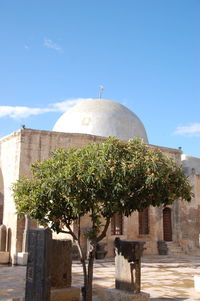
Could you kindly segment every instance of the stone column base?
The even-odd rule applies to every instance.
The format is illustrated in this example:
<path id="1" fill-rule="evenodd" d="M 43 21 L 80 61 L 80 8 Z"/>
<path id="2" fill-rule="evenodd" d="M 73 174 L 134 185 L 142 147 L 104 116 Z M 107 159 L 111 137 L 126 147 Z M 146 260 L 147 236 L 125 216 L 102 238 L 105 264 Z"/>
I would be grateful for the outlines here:
<path id="1" fill-rule="evenodd" d="M 114 301 L 112 300 L 119 301 L 146 301 L 150 300 L 150 294 L 142 292 L 135 294 L 127 291 L 110 288 L 106 288 L 104 294 L 104 300 L 107 301 Z"/>
<path id="2" fill-rule="evenodd" d="M 51 289 L 50 301 L 79 301 L 80 299 L 80 288 L 78 287 L 72 287 L 68 288 L 56 289 Z"/>
<path id="3" fill-rule="evenodd" d="M 26 252 L 18 252 L 17 255 L 17 260 L 16 264 L 19 265 L 24 265 L 22 266 L 27 265 L 28 257 L 28 253 Z"/>
<path id="4" fill-rule="evenodd" d="M 0 264 L 5 264 L 9 263 L 9 252 L 1 251 L 0 254 Z"/>

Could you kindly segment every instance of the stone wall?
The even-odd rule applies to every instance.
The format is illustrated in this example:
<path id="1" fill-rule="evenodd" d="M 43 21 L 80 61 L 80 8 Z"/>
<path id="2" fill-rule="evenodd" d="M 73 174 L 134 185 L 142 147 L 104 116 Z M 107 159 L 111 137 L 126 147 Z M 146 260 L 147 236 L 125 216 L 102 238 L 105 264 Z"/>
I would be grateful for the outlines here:
<path id="1" fill-rule="evenodd" d="M 16 256 L 18 242 L 17 239 L 17 217 L 15 213 L 16 212 L 12 194 L 11 186 L 13 182 L 15 182 L 19 177 L 20 152 L 21 148 L 21 139 L 20 130 L 14 133 L 1 139 L 0 140 L 0 169 L 1 173 L 0 186 L 3 203 L 3 224 L 5 224 L 10 235 L 12 242 L 7 244 L 12 257 Z"/>
<path id="2" fill-rule="evenodd" d="M 21 130 L 21 147 L 20 170 L 20 176 L 25 175 L 30 176 L 30 166 L 33 162 L 38 161 L 44 160 L 44 159 L 48 158 L 55 149 L 60 148 L 67 149 L 71 147 L 80 147 L 89 143 L 98 141 L 102 141 L 103 138 L 90 135 L 83 134 L 79 134 L 61 133 L 49 131 L 44 131 L 28 129 Z"/>
<path id="3" fill-rule="evenodd" d="M 3 222 L 3 216 L 4 200 L 4 188 L 3 177 L 1 169 L 0 170 L 0 226 Z"/>
<path id="4" fill-rule="evenodd" d="M 180 220 L 179 224 L 181 229 L 180 234 L 180 244 L 185 251 L 189 253 L 194 249 L 200 247 L 200 240 L 199 242 L 200 234 L 200 175 L 196 175 L 192 174 L 194 175 L 190 175 L 190 182 L 192 183 L 193 187 L 194 197 L 191 202 L 181 202 L 180 200 L 179 210 L 180 216 Z M 199 249 L 199 253 L 200 255 L 200 251 Z"/>

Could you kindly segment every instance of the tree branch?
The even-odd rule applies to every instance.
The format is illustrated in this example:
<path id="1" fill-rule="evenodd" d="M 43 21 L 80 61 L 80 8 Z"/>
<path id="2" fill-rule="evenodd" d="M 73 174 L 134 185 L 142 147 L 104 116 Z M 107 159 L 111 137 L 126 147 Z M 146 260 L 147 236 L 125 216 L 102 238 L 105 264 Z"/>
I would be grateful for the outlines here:
<path id="1" fill-rule="evenodd" d="M 61 232 L 70 234 L 75 241 L 76 245 L 77 245 L 80 257 L 82 264 L 85 262 L 85 258 L 84 253 L 80 244 L 80 242 L 78 238 L 72 230 L 69 224 L 70 223 L 67 223 L 66 217 L 65 219 L 66 227 L 67 227 L 69 231 L 62 230 Z"/>
<path id="2" fill-rule="evenodd" d="M 61 230 L 58 232 L 69 234 L 71 235 L 71 232 L 69 231 Z"/>
<path id="3" fill-rule="evenodd" d="M 66 218 L 64 218 L 65 222 L 65 224 L 67 228 L 69 231 L 67 231 L 69 235 L 70 234 L 76 242 L 77 240 L 78 242 L 78 239 L 74 232 L 72 230 L 69 223 L 67 222 Z"/>
<path id="4" fill-rule="evenodd" d="M 110 217 L 107 217 L 106 220 L 106 222 L 103 230 L 101 234 L 98 236 L 96 241 L 98 242 L 102 240 L 106 235 L 108 227 L 109 227 L 110 221 Z"/>

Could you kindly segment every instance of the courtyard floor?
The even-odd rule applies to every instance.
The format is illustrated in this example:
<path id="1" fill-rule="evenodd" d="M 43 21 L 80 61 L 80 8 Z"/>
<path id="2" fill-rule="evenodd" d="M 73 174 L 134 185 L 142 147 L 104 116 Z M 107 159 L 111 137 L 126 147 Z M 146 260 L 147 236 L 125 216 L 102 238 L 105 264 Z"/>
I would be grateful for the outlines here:
<path id="1" fill-rule="evenodd" d="M 200 256 L 183 256 L 179 257 L 165 256 L 152 256 L 144 256 L 142 259 L 142 291 L 150 293 L 151 301 L 165 301 L 169 300 L 184 301 L 191 301 L 200 300 L 200 292 L 196 292 L 194 289 L 194 275 L 200 275 Z M 5 300 L 10 301 L 16 298 L 24 298 L 26 267 L 18 266 L 13 267 L 0 265 L 0 300 Z M 114 287 L 114 262 L 109 260 L 99 260 L 95 262 L 94 273 L 94 295 L 99 296 L 94 299 L 99 300 L 103 299 L 104 288 Z M 82 286 L 82 270 L 80 264 L 77 262 L 73 262 L 73 286 Z"/>

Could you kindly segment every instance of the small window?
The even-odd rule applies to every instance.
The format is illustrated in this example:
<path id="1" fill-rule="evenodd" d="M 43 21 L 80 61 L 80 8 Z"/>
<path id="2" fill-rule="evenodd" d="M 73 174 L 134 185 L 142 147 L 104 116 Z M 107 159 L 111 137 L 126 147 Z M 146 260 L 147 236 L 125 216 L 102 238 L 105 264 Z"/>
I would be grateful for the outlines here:
<path id="1" fill-rule="evenodd" d="M 123 217 L 121 213 L 115 213 L 111 220 L 111 235 L 123 235 Z"/>
<path id="2" fill-rule="evenodd" d="M 146 208 L 141 212 L 139 212 L 139 233 L 140 235 L 144 235 L 149 234 L 149 215 L 148 208 Z"/>

